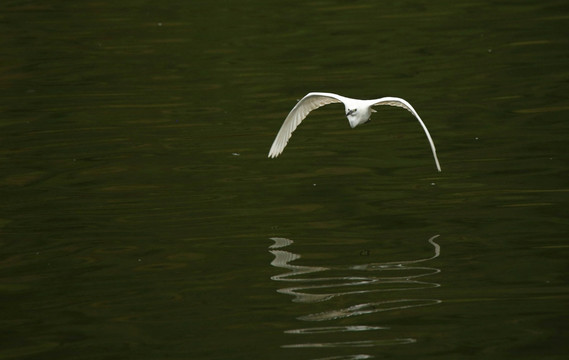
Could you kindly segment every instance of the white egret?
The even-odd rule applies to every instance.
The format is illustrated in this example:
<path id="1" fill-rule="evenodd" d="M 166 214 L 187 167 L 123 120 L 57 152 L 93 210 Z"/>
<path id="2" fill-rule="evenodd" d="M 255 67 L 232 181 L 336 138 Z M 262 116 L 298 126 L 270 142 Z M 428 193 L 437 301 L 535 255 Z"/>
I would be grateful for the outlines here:
<path id="1" fill-rule="evenodd" d="M 423 129 L 426 135 L 430 145 L 438 171 L 442 171 L 436 153 L 436 149 L 433 141 L 427 128 L 415 110 L 406 100 L 395 97 L 386 97 L 370 100 L 363 100 L 350 98 L 332 93 L 318 92 L 311 92 L 302 98 L 289 113 L 279 131 L 271 147 L 268 157 L 273 158 L 278 156 L 282 153 L 290 138 L 292 133 L 311 111 L 328 104 L 335 103 L 343 103 L 350 126 L 354 128 L 359 125 L 370 121 L 371 114 L 376 111 L 371 106 L 386 105 L 401 107 L 409 111 L 416 117 Z"/>

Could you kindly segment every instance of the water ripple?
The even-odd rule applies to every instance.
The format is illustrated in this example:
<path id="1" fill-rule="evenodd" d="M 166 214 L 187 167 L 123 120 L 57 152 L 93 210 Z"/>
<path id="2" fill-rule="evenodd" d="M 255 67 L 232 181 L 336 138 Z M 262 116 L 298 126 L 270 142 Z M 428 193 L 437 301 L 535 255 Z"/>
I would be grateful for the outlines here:
<path id="1" fill-rule="evenodd" d="M 287 272 L 272 276 L 271 279 L 275 281 L 293 283 L 298 285 L 278 289 L 277 292 L 293 296 L 293 302 L 306 303 L 315 303 L 327 301 L 337 297 L 350 295 L 355 296 L 366 294 L 388 292 L 400 292 L 439 287 L 441 284 L 420 279 L 441 272 L 438 268 L 425 266 L 419 264 L 440 257 L 440 245 L 434 241 L 440 235 L 436 235 L 427 240 L 433 247 L 433 256 L 420 259 L 336 266 L 317 266 L 297 265 L 291 264 L 302 256 L 283 249 L 295 243 L 289 238 L 273 237 L 274 244 L 269 247 L 269 252 L 274 255 L 272 266 L 287 270 Z M 390 311 L 399 311 L 412 308 L 434 305 L 441 303 L 440 299 L 411 298 L 407 296 L 395 299 L 362 302 L 346 307 L 299 316 L 297 319 L 310 322 L 329 321 Z M 310 342 L 282 345 L 283 348 L 303 348 L 372 347 L 415 343 L 417 339 L 409 338 L 375 339 L 355 341 L 325 342 Z M 335 326 L 311 327 L 283 331 L 287 334 L 306 335 L 338 333 L 382 331 L 389 331 L 390 327 L 361 325 Z M 364 359 L 374 357 L 365 353 L 347 356 L 331 357 L 324 359 Z M 323 276 L 322 273 L 331 272 L 351 275 L 339 276 Z"/>
<path id="2" fill-rule="evenodd" d="M 404 344 L 408 344 L 415 343 L 417 339 L 409 338 L 396 338 L 398 339 L 376 340 L 368 340 L 358 341 L 340 342 L 318 343 L 308 343 L 285 345 L 281 346 L 284 348 L 310 348 L 351 347 L 369 347 L 391 345 Z"/>

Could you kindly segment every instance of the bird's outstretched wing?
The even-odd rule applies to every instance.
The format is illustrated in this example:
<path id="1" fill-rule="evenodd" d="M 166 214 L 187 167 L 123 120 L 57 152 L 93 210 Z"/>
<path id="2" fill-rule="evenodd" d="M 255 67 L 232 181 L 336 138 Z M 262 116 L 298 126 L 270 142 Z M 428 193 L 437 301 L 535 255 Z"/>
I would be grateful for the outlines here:
<path id="1" fill-rule="evenodd" d="M 312 92 L 303 97 L 294 107 L 287 116 L 276 137 L 271 147 L 268 157 L 273 158 L 281 154 L 286 146 L 293 132 L 297 127 L 310 112 L 318 108 L 331 103 L 339 103 L 343 102 L 343 97 L 339 95 L 331 93 Z"/>
<path id="2" fill-rule="evenodd" d="M 401 107 L 407 110 L 413 114 L 417 119 L 422 127 L 427 137 L 430 144 L 431 148 L 438 171 L 440 172 L 441 168 L 436 154 L 436 149 L 434 143 L 426 126 L 418 114 L 412 106 L 405 100 L 400 98 L 392 97 L 383 97 L 375 100 L 371 100 L 372 106 L 381 105 L 388 105 L 392 106 Z"/>

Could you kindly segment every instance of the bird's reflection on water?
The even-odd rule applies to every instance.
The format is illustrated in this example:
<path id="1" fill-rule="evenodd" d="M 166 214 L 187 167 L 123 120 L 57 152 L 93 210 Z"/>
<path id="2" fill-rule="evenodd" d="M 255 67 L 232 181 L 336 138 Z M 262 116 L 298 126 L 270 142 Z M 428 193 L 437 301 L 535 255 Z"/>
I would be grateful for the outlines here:
<path id="1" fill-rule="evenodd" d="M 378 293 L 378 300 L 358 303 L 342 308 L 302 315 L 297 319 L 312 322 L 328 321 L 382 312 L 393 311 L 438 304 L 442 300 L 431 298 L 412 298 L 408 296 L 387 299 L 381 298 L 380 293 L 391 292 L 402 292 L 406 294 L 414 290 L 440 287 L 440 284 L 424 279 L 440 272 L 438 268 L 428 267 L 421 264 L 437 258 L 440 254 L 440 245 L 434 241 L 440 235 L 436 235 L 428 239 L 435 253 L 430 257 L 413 260 L 368 263 L 338 266 L 320 266 L 292 265 L 294 261 L 300 259 L 301 255 L 283 249 L 293 244 L 293 240 L 277 237 L 271 238 L 275 243 L 268 248 L 275 257 L 271 265 L 289 271 L 271 277 L 272 280 L 294 284 L 294 285 L 276 290 L 281 293 L 293 296 L 293 301 L 301 303 L 314 303 L 327 301 L 337 297 L 352 295 L 357 303 L 357 295 Z M 417 339 L 410 337 L 395 337 L 397 338 L 331 342 L 310 342 L 282 345 L 285 348 L 373 347 L 378 346 L 415 343 Z M 311 327 L 288 330 L 284 333 L 304 335 L 328 333 L 343 333 L 373 331 L 388 331 L 390 327 L 361 325 L 331 326 Z M 337 359 L 363 359 L 373 357 L 365 353 L 346 357 L 333 357 Z M 326 272 L 333 272 L 345 276 L 326 276 Z M 364 297 L 369 300 L 369 296 Z"/>

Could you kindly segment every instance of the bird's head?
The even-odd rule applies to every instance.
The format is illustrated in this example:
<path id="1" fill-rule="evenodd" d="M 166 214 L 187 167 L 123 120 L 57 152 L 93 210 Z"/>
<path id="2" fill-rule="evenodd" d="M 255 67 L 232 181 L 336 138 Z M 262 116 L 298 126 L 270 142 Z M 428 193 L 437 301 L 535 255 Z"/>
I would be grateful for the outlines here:
<path id="1" fill-rule="evenodd" d="M 351 128 L 354 128 L 369 121 L 370 120 L 371 112 L 369 109 L 365 108 L 348 108 L 347 106 L 346 111 L 346 115 L 350 124 Z"/>
<path id="2" fill-rule="evenodd" d="M 359 126 L 358 117 L 358 109 L 356 108 L 351 109 L 347 108 L 346 109 L 346 115 L 348 120 L 351 127 L 351 128 L 355 128 L 358 124 Z"/>

